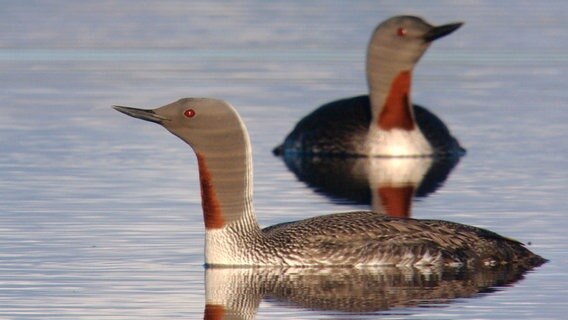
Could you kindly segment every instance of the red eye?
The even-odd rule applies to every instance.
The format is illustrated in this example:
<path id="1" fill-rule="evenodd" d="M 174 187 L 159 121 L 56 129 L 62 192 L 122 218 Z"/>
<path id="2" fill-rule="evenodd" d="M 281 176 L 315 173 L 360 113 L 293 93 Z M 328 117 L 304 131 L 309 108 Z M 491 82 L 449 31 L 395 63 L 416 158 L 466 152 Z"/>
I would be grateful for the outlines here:
<path id="1" fill-rule="evenodd" d="M 193 109 L 189 109 L 185 110 L 183 114 L 184 114 L 185 117 L 190 118 L 194 117 L 196 113 L 195 112 Z"/>
<path id="2" fill-rule="evenodd" d="M 407 34 L 407 30 L 406 29 L 401 27 L 402 28 L 398 28 L 397 33 L 397 35 L 402 37 L 406 35 Z"/>

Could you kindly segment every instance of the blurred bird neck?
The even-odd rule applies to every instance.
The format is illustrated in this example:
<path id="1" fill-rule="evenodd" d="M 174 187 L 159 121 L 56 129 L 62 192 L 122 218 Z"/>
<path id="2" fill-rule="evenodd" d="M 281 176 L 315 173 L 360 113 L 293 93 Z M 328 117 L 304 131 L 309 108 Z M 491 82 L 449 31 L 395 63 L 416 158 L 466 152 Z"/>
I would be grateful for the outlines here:
<path id="1" fill-rule="evenodd" d="M 366 69 L 373 122 L 371 126 L 384 130 L 399 129 L 410 130 L 414 129 L 415 123 L 411 99 L 411 90 L 412 72 L 414 65 L 417 61 L 414 52 L 402 50 L 385 44 L 384 39 L 380 39 L 380 34 L 375 32 L 372 37 L 367 50 L 367 54 Z"/>
<path id="2" fill-rule="evenodd" d="M 433 151 L 430 144 L 416 124 L 413 106 L 411 100 L 411 88 L 412 74 L 411 69 L 401 69 L 394 60 L 393 65 L 384 65 L 382 69 L 374 67 L 371 58 L 368 64 L 368 75 L 372 120 L 370 124 L 367 140 L 367 154 L 377 156 L 418 156 L 431 155 Z"/>
<path id="3" fill-rule="evenodd" d="M 369 80 L 370 90 L 370 98 L 373 121 L 372 125 L 387 131 L 392 129 L 413 130 L 415 126 L 414 114 L 411 101 L 411 71 L 406 70 L 389 77 L 381 75 L 376 75 Z"/>

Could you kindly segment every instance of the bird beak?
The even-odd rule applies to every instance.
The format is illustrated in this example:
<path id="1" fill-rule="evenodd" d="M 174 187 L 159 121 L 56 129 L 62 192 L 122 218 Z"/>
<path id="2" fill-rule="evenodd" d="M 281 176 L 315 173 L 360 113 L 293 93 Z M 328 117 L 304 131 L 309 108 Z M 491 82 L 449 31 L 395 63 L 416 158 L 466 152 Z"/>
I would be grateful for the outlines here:
<path id="1" fill-rule="evenodd" d="M 145 109 L 140 109 L 122 106 L 113 105 L 113 108 L 118 111 L 133 117 L 136 118 L 161 124 L 165 121 L 171 120 L 166 117 L 156 114 L 153 110 Z"/>
<path id="2" fill-rule="evenodd" d="M 430 42 L 442 37 L 443 37 L 451 33 L 461 27 L 463 25 L 462 21 L 457 23 L 452 23 L 440 26 L 434 27 L 425 34 L 423 36 L 423 40 L 424 38 L 425 42 Z"/>

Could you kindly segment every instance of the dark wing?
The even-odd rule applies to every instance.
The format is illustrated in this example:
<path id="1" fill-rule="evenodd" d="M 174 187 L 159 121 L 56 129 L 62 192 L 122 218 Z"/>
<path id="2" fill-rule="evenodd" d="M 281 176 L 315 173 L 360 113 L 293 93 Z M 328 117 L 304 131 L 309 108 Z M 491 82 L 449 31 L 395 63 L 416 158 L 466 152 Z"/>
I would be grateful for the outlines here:
<path id="1" fill-rule="evenodd" d="M 326 155 L 341 155 L 345 156 L 354 155 L 357 146 L 363 146 L 365 141 L 371 119 L 371 113 L 368 95 L 364 95 L 335 101 L 325 104 L 318 108 L 298 122 L 293 130 L 286 138 L 283 144 L 275 148 L 272 152 L 276 155 L 281 155 L 285 153 L 289 153 L 307 155 L 315 154 Z"/>
<path id="2" fill-rule="evenodd" d="M 364 144 L 372 117 L 369 96 L 363 95 L 334 101 L 323 105 L 312 112 L 299 121 L 281 145 L 273 149 L 274 155 L 282 155 L 286 153 L 305 155 L 325 155 L 348 156 L 364 154 L 363 150 L 357 150 L 366 144 Z M 451 134 L 449 130 L 442 120 L 425 108 L 418 105 L 413 105 L 416 122 L 423 133 L 439 155 L 462 156 L 466 150 L 460 146 L 458 141 Z"/>
<path id="3" fill-rule="evenodd" d="M 520 263 L 538 265 L 545 261 L 525 248 L 520 242 L 504 237 L 485 229 L 441 220 L 423 220 L 395 218 L 371 212 L 350 212 L 317 217 L 276 226 L 266 231 L 267 236 L 277 243 L 292 245 L 290 251 L 301 251 L 304 256 L 323 256 L 326 260 L 336 261 L 340 264 L 359 263 L 361 257 L 370 257 L 383 256 L 390 261 L 401 261 L 411 255 L 418 259 L 424 256 L 433 256 L 440 255 L 446 265 L 457 264 L 470 265 L 490 265 L 508 263 Z"/>
<path id="4" fill-rule="evenodd" d="M 463 155 L 466 151 L 463 147 L 461 147 L 457 139 L 452 136 L 448 128 L 440 118 L 426 108 L 418 105 L 414 105 L 415 119 L 420 129 L 426 138 L 430 143 L 438 155 L 459 156 Z"/>

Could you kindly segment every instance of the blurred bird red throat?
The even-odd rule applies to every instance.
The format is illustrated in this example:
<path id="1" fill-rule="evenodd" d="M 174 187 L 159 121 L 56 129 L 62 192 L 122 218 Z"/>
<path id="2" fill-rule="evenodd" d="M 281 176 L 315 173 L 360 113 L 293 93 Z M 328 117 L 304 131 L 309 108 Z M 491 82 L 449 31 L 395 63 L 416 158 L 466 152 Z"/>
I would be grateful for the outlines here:
<path id="1" fill-rule="evenodd" d="M 378 118 L 378 125 L 380 129 L 385 130 L 397 129 L 412 130 L 415 128 L 415 123 L 411 108 L 410 100 L 411 80 L 411 71 L 407 70 L 399 73 L 393 80 L 387 97 L 381 112 Z"/>

